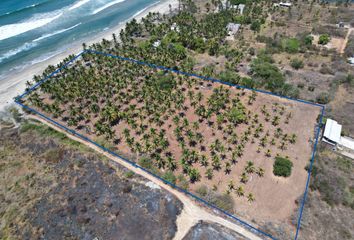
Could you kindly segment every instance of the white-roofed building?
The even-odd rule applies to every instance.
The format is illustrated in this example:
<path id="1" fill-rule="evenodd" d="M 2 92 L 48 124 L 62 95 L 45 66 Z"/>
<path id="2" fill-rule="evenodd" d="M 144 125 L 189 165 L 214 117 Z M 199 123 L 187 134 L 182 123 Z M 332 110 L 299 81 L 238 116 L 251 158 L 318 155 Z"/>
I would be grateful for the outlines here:
<path id="1" fill-rule="evenodd" d="M 354 57 L 349 57 L 348 59 L 348 63 L 352 65 L 354 65 Z"/>
<path id="2" fill-rule="evenodd" d="M 324 132 L 323 135 L 322 141 L 323 139 L 323 141 L 335 146 L 341 143 L 341 137 L 342 125 L 339 124 L 335 121 L 331 119 L 327 119 Z"/>
<path id="3" fill-rule="evenodd" d="M 241 26 L 241 24 L 232 23 L 228 23 L 227 28 L 226 26 L 228 34 L 226 39 L 229 40 L 233 40 L 235 35 L 236 35 L 239 30 Z"/>
<path id="4" fill-rule="evenodd" d="M 288 2 L 280 2 L 279 5 L 285 7 L 291 7 L 292 5 L 292 3 Z"/>
<path id="5" fill-rule="evenodd" d="M 158 47 L 161 45 L 161 41 L 159 40 L 158 40 L 153 43 L 153 47 L 157 48 Z"/>

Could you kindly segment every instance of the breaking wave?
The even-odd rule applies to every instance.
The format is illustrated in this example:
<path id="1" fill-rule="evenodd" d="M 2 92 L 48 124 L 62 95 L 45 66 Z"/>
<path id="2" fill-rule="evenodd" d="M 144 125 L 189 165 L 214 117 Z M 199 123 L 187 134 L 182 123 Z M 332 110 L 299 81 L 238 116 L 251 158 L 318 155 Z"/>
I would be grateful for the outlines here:
<path id="1" fill-rule="evenodd" d="M 34 29 L 39 28 L 47 24 L 60 17 L 63 13 L 61 12 L 56 11 L 55 13 L 51 12 L 53 13 L 40 14 L 31 18 L 26 21 L 18 23 L 11 24 L 5 25 L 0 27 L 0 40 L 2 40 L 16 36 Z"/>
<path id="2" fill-rule="evenodd" d="M 125 1 L 127 0 L 115 0 L 113 1 L 112 1 L 97 9 L 92 12 L 93 16 L 94 15 L 114 5 Z"/>
<path id="3" fill-rule="evenodd" d="M 9 58 L 21 52 L 30 50 L 32 48 L 38 45 L 37 44 L 37 43 L 32 42 L 30 43 L 26 43 L 19 47 L 11 50 L 0 56 L 0 63 L 4 60 Z"/>
<path id="4" fill-rule="evenodd" d="M 37 42 L 50 37 L 54 36 L 59 34 L 70 30 L 73 29 L 78 26 L 82 24 L 80 23 L 77 24 L 71 27 L 64 29 L 59 30 L 49 34 L 46 34 L 34 40 L 33 41 L 33 42 Z"/>
<path id="5" fill-rule="evenodd" d="M 77 2 L 75 4 L 69 8 L 69 10 L 73 10 L 80 7 L 85 4 L 89 2 L 91 0 L 81 0 Z"/>

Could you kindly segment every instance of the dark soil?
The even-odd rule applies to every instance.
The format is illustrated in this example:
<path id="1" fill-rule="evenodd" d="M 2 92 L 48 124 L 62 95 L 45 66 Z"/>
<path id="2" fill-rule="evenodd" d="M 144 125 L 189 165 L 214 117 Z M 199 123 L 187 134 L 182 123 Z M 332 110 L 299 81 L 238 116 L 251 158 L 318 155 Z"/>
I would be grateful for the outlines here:
<path id="1" fill-rule="evenodd" d="M 20 134 L 18 130 L 11 129 L 9 130 L 0 130 L 0 145 L 2 149 L 0 157 L 1 164 L 0 173 L 1 180 L 0 191 L 0 212 L 1 216 L 0 227 L 0 238 L 21 239 L 161 239 L 172 239 L 176 231 L 176 218 L 182 208 L 182 204 L 173 196 L 165 191 L 152 189 L 144 185 L 141 177 L 128 175 L 123 167 L 112 165 L 103 157 L 93 153 L 82 147 L 76 148 L 67 145 L 67 139 L 57 139 L 47 136 L 45 132 L 39 133 L 32 129 Z"/>

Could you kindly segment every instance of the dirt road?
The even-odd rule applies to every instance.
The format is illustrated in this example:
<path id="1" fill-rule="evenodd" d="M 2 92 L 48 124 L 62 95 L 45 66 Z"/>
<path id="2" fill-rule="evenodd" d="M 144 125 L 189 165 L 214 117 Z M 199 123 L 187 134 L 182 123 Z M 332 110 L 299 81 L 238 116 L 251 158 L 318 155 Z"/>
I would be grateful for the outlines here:
<path id="1" fill-rule="evenodd" d="M 340 51 L 341 54 L 344 54 L 345 49 L 349 40 L 350 34 L 353 32 L 354 28 L 349 28 L 346 36 L 343 43 L 341 48 Z"/>
<path id="2" fill-rule="evenodd" d="M 234 231 L 249 239 L 256 240 L 262 239 L 247 229 L 229 221 L 224 218 L 211 213 L 199 206 L 189 197 L 183 193 L 173 188 L 139 168 L 133 166 L 122 159 L 106 152 L 97 146 L 69 133 L 64 130 L 45 120 L 39 117 L 34 115 L 30 115 L 29 118 L 37 120 L 49 126 L 59 132 L 63 133 L 68 137 L 89 147 L 100 153 L 123 166 L 137 174 L 142 176 L 164 189 L 168 191 L 174 195 L 183 203 L 184 207 L 181 214 L 177 217 L 177 231 L 174 240 L 181 240 L 196 223 L 201 220 L 208 222 L 214 222 L 233 230 Z"/>

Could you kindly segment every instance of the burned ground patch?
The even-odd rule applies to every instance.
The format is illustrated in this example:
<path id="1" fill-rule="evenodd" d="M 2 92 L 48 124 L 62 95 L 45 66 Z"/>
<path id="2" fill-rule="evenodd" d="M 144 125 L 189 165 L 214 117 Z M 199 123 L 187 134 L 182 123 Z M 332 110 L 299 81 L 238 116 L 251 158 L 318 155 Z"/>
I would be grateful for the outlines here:
<path id="1" fill-rule="evenodd" d="M 183 205 L 173 195 L 161 190 L 154 190 L 146 186 L 142 178 L 130 174 L 122 167 L 107 163 L 108 160 L 85 149 L 77 148 L 76 143 L 62 137 L 58 140 L 48 128 L 43 125 L 39 126 L 41 133 L 36 132 L 37 125 L 27 126 L 18 129 L 0 130 L 1 155 L 0 174 L 1 178 L 0 193 L 1 201 L 0 205 L 1 221 L 0 238 L 32 239 L 36 238 L 55 239 L 92 239 L 96 237 L 100 239 L 172 239 L 176 231 L 175 221 Z"/>

